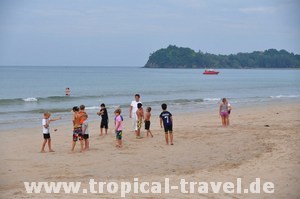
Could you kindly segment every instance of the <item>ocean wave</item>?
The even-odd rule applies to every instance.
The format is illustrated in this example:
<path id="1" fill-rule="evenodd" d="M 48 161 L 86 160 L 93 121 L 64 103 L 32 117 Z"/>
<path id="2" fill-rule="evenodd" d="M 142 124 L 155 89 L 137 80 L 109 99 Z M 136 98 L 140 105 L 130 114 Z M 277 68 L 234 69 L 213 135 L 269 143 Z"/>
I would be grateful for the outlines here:
<path id="1" fill-rule="evenodd" d="M 39 108 L 41 109 L 36 109 L 20 111 L 14 111 L 0 112 L 0 115 L 9 114 L 22 114 L 20 113 L 27 114 L 41 114 L 46 112 L 55 113 L 62 113 L 71 112 L 72 110 L 72 108 L 53 108 L 49 109 Z"/>
<path id="2" fill-rule="evenodd" d="M 10 105 L 21 104 L 31 102 L 36 102 L 40 103 L 44 102 L 48 102 L 52 103 L 70 101 L 74 101 L 80 99 L 89 99 L 93 98 L 95 99 L 99 99 L 102 97 L 100 96 L 50 96 L 48 97 L 34 97 L 20 98 L 4 99 L 0 99 L 0 105 Z"/>
<path id="3" fill-rule="evenodd" d="M 25 102 L 37 102 L 38 100 L 38 99 L 34 97 L 31 97 L 27 98 L 23 98 L 22 100 Z"/>
<path id="4" fill-rule="evenodd" d="M 270 96 L 270 98 L 299 98 L 300 96 L 300 95 L 279 95 L 275 96 Z"/>
<path id="5" fill-rule="evenodd" d="M 175 99 L 173 100 L 163 100 L 143 102 L 144 107 L 145 105 L 149 105 L 153 104 L 155 105 L 164 103 L 169 104 L 174 104 L 172 105 L 178 104 L 182 104 L 182 105 L 190 103 L 200 103 L 205 101 L 202 99 Z"/>
<path id="6" fill-rule="evenodd" d="M 205 98 L 202 100 L 207 101 L 220 101 L 222 99 L 220 98 Z"/>
<path id="7" fill-rule="evenodd" d="M 101 108 L 98 106 L 93 106 L 89 107 L 85 107 L 86 110 L 99 110 Z"/>

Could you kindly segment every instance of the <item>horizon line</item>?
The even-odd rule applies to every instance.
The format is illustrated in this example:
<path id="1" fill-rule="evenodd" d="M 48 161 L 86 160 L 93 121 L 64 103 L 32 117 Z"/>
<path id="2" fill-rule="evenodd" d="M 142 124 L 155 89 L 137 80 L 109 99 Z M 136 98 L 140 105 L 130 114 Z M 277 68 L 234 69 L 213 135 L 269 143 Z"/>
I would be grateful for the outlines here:
<path id="1" fill-rule="evenodd" d="M 109 66 L 101 65 L 103 66 L 99 65 L 0 65 L 0 67 L 143 67 L 145 66 L 129 65 L 113 65 Z"/>

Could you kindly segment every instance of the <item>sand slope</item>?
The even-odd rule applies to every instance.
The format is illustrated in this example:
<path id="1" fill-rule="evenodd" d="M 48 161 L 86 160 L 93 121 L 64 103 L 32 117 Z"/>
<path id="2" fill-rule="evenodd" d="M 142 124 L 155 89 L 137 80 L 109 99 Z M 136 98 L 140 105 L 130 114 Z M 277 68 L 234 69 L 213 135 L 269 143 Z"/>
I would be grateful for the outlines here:
<path id="1" fill-rule="evenodd" d="M 1 167 L 0 198 L 81 198 L 87 194 L 26 194 L 23 181 L 81 181 L 84 185 L 92 178 L 98 181 L 132 181 L 135 176 L 141 181 L 159 181 L 163 182 L 165 177 L 169 177 L 172 183 L 177 185 L 181 178 L 192 181 L 230 181 L 235 182 L 238 177 L 242 178 L 243 184 L 247 185 L 258 177 L 265 181 L 271 181 L 275 183 L 275 194 L 227 194 L 223 193 L 215 194 L 182 194 L 178 191 L 173 191 L 169 194 L 128 194 L 129 198 L 143 197 L 148 198 L 248 198 L 300 198 L 299 192 L 300 188 L 300 158 L 299 154 L 300 138 L 300 107 L 298 103 L 283 104 L 278 103 L 266 106 L 260 106 L 254 109 L 245 108 L 241 109 L 234 109 L 231 118 L 231 126 L 227 128 L 221 127 L 217 111 L 212 113 L 197 113 L 178 115 L 174 115 L 174 146 L 166 146 L 164 140 L 164 134 L 159 125 L 159 121 L 156 116 L 152 118 L 152 130 L 155 138 L 144 138 L 140 140 L 135 139 L 134 135 L 131 131 L 131 121 L 125 121 L 124 138 L 124 149 L 116 149 L 111 122 L 108 136 L 99 137 L 98 122 L 90 123 L 90 139 L 91 151 L 80 153 L 77 145 L 77 152 L 73 154 L 69 152 L 71 147 L 71 125 L 61 126 L 51 125 L 52 129 L 58 128 L 58 132 L 51 133 L 53 148 L 56 152 L 43 154 L 39 153 L 42 142 L 41 128 L 25 129 L 20 130 L 16 129 L 9 132 L 2 132 L 2 141 L 0 153 Z M 119 193 L 115 195 L 105 194 L 89 194 L 87 198 L 112 197 L 118 197 Z"/>

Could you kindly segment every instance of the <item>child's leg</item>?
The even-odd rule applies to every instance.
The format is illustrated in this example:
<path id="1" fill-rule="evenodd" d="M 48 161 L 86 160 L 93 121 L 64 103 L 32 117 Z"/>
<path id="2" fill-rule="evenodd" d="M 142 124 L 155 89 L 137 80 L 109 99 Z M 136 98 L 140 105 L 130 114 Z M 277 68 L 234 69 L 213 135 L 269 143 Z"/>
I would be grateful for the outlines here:
<path id="1" fill-rule="evenodd" d="M 169 144 L 168 141 L 168 133 L 166 131 L 165 135 L 165 139 L 167 146 Z"/>
<path id="2" fill-rule="evenodd" d="M 85 142 L 85 150 L 89 150 L 89 139 L 86 139 Z"/>
<path id="3" fill-rule="evenodd" d="M 172 146 L 173 144 L 173 134 L 171 130 L 169 133 L 170 137 L 170 142 Z"/>
<path id="4" fill-rule="evenodd" d="M 82 139 L 80 139 L 80 152 L 83 152 L 84 148 L 84 143 Z"/>
<path id="5" fill-rule="evenodd" d="M 222 121 L 222 125 L 225 126 L 225 120 L 224 116 L 221 117 Z"/>
<path id="6" fill-rule="evenodd" d="M 153 135 L 150 129 L 148 131 L 151 136 L 152 138 L 153 136 Z"/>
<path id="7" fill-rule="evenodd" d="M 107 136 L 108 130 L 108 128 L 105 128 L 105 133 Z"/>
<path id="8" fill-rule="evenodd" d="M 118 147 L 122 147 L 122 140 L 120 140 L 122 139 L 118 140 Z"/>
<path id="9" fill-rule="evenodd" d="M 103 134 L 103 128 L 100 128 L 100 136 L 104 135 Z"/>
<path id="10" fill-rule="evenodd" d="M 43 141 L 41 152 L 44 153 L 45 151 L 45 146 L 47 142 L 47 139 L 44 139 L 44 143 Z"/>
<path id="11" fill-rule="evenodd" d="M 87 148 L 87 139 L 84 139 L 84 150 L 88 149 Z"/>
<path id="12" fill-rule="evenodd" d="M 73 141 L 72 144 L 72 148 L 71 150 L 73 153 L 76 145 L 76 141 Z"/>
<path id="13" fill-rule="evenodd" d="M 137 129 L 136 134 L 136 138 L 140 138 L 140 129 Z"/>
<path id="14" fill-rule="evenodd" d="M 54 152 L 54 150 L 52 150 L 51 145 L 51 139 L 52 138 L 48 139 L 48 144 L 49 152 Z"/>
<path id="15" fill-rule="evenodd" d="M 229 126 L 229 116 L 228 116 L 224 119 L 226 119 L 226 126 Z"/>

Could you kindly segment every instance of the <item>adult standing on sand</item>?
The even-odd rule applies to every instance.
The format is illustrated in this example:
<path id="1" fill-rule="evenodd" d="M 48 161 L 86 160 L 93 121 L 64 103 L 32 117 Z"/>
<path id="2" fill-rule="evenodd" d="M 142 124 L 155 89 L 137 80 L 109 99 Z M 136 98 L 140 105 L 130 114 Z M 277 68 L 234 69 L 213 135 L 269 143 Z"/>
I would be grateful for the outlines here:
<path id="1" fill-rule="evenodd" d="M 130 118 L 132 118 L 133 122 L 133 129 L 135 132 L 137 136 L 137 117 L 136 112 L 138 108 L 137 105 L 139 103 L 143 103 L 140 100 L 140 96 L 139 94 L 135 94 L 135 100 L 131 102 L 130 109 Z"/>

